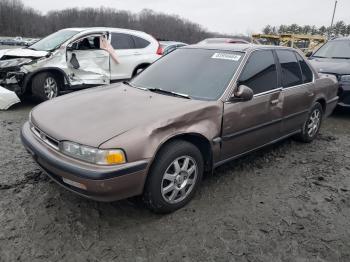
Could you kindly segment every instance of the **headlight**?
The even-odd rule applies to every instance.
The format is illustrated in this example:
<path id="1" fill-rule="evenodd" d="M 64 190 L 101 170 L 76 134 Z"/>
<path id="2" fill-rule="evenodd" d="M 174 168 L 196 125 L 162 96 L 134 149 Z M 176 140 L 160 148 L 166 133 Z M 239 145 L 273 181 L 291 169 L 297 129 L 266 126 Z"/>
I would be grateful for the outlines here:
<path id="1" fill-rule="evenodd" d="M 350 75 L 343 75 L 340 77 L 340 81 L 343 82 L 350 82 Z"/>
<path id="2" fill-rule="evenodd" d="M 119 149 L 107 150 L 103 150 L 95 148 L 85 146 L 74 143 L 69 141 L 65 141 L 60 143 L 60 151 L 65 154 L 74 158 L 85 161 L 91 163 L 101 165 L 113 165 L 122 164 L 126 162 L 126 158 L 124 152 Z"/>

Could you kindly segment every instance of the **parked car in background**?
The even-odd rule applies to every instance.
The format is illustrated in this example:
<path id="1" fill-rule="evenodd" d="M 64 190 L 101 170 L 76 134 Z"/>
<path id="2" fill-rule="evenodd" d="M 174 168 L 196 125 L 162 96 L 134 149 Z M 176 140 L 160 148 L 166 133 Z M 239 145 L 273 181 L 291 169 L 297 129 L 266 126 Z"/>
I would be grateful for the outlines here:
<path id="1" fill-rule="evenodd" d="M 16 43 L 14 39 L 10 38 L 6 37 L 8 38 L 3 38 L 0 40 L 0 44 L 3 45 L 14 46 Z"/>
<path id="2" fill-rule="evenodd" d="M 0 85 L 21 95 L 28 92 L 43 100 L 51 99 L 59 95 L 60 93 L 94 86 L 110 84 L 112 82 L 130 78 L 136 75 L 138 71 L 147 67 L 161 56 L 159 43 L 151 36 L 143 32 L 131 30 L 114 28 L 68 28 L 52 34 L 40 40 L 27 48 L 6 50 L 0 50 Z M 105 49 L 100 46 L 103 39 L 112 47 Z M 113 54 L 111 49 L 115 50 L 117 59 L 113 59 Z"/>
<path id="3" fill-rule="evenodd" d="M 153 211 L 162 213 L 171 212 L 183 206 L 191 200 L 200 184 L 204 172 L 210 172 L 215 168 L 231 160 L 295 134 L 302 142 L 311 142 L 317 135 L 324 117 L 330 114 L 336 105 L 338 84 L 334 77 L 320 76 L 296 50 L 289 48 L 240 44 L 234 45 L 221 44 L 208 46 L 199 45 L 180 48 L 158 60 L 131 81 L 71 94 L 43 103 L 32 110 L 29 121 L 23 126 L 21 134 L 23 143 L 33 157 L 54 181 L 77 194 L 100 201 L 112 201 L 142 194 L 146 205 Z"/>
<path id="4" fill-rule="evenodd" d="M 39 40 L 39 38 L 27 38 L 17 37 L 13 38 L 7 37 L 1 37 L 0 40 L 0 45 L 18 46 L 28 46 L 33 44 Z"/>
<path id="5" fill-rule="evenodd" d="M 188 45 L 186 43 L 171 41 L 159 41 L 159 42 L 161 46 L 163 55 L 165 55 L 177 49 L 178 48 Z"/>
<path id="6" fill-rule="evenodd" d="M 209 39 L 205 39 L 199 42 L 198 44 L 219 44 L 224 43 L 241 44 L 249 44 L 249 42 L 243 39 L 235 38 L 207 38 Z"/>
<path id="7" fill-rule="evenodd" d="M 25 45 L 24 40 L 25 42 L 24 38 L 18 36 L 13 39 L 15 43 L 15 45 L 22 46 L 24 46 Z"/>
<path id="8" fill-rule="evenodd" d="M 344 107 L 350 107 L 350 37 L 342 37 L 331 40 L 326 43 L 310 56 L 310 63 L 316 68 L 319 73 L 330 74 L 335 75 L 339 82 L 339 101 L 338 105 Z"/>
<path id="9" fill-rule="evenodd" d="M 27 41 L 27 45 L 29 46 L 39 41 L 41 39 L 39 38 L 28 38 Z"/>

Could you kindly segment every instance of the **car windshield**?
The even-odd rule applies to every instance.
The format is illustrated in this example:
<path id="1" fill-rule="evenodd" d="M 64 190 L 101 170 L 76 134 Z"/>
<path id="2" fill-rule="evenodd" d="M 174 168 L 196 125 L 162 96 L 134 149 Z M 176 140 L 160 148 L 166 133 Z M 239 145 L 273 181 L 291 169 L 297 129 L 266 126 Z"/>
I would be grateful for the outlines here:
<path id="1" fill-rule="evenodd" d="M 37 42 L 29 47 L 31 49 L 39 51 L 51 51 L 57 48 L 62 44 L 78 33 L 78 31 L 68 30 L 61 30 L 50 35 Z"/>
<path id="2" fill-rule="evenodd" d="M 186 95 L 193 99 L 206 100 L 216 100 L 222 95 L 237 69 L 242 59 L 244 53 L 219 50 L 196 49 L 186 48 L 178 49 L 154 63 L 134 79 L 130 82 L 137 87 L 151 89 L 157 89 Z"/>
<path id="3" fill-rule="evenodd" d="M 348 40 L 337 40 L 335 41 L 330 41 L 328 42 L 324 45 L 313 55 L 314 57 L 329 58 L 341 58 L 350 59 L 350 41 Z"/>

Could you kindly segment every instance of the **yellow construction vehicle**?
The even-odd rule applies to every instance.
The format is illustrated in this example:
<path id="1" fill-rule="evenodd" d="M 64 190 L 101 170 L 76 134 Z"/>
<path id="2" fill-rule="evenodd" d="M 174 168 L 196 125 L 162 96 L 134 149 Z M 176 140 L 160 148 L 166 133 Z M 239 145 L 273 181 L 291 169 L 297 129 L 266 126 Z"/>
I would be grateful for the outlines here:
<path id="1" fill-rule="evenodd" d="M 286 46 L 300 49 L 305 53 L 307 53 L 314 50 L 327 41 L 326 37 L 318 35 L 312 35 L 290 34 L 282 34 L 278 35 L 262 34 L 253 34 L 252 38 L 252 42 L 254 43 L 266 45 L 275 45 Z"/>

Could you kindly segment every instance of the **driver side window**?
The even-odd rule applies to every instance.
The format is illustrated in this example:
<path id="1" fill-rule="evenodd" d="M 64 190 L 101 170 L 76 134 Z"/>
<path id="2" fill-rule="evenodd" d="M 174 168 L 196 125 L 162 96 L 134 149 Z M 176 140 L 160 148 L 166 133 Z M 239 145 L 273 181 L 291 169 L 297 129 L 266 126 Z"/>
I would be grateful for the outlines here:
<path id="1" fill-rule="evenodd" d="M 278 88 L 277 70 L 275 62 L 274 56 L 271 50 L 260 50 L 252 53 L 246 64 L 246 65 L 241 74 L 238 81 L 239 85 L 245 85 L 253 90 L 254 94 L 258 94 Z"/>
<path id="2" fill-rule="evenodd" d="M 72 44 L 72 49 L 75 50 L 96 50 L 100 49 L 100 36 L 91 36 L 83 38 Z"/>

